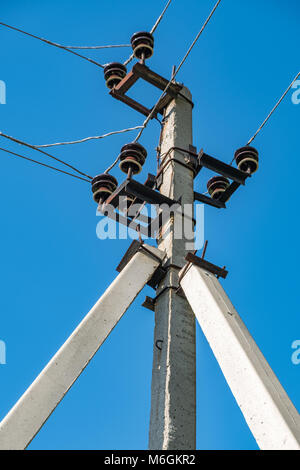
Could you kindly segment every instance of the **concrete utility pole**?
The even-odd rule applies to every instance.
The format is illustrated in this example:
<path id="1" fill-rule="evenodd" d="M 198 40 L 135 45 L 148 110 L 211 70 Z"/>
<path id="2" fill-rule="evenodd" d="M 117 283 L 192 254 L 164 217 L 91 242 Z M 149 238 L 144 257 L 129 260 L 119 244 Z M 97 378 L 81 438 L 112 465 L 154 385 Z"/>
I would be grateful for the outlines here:
<path id="1" fill-rule="evenodd" d="M 176 294 L 175 289 L 165 287 L 178 286 L 178 267 L 182 267 L 185 263 L 184 259 L 187 251 L 185 238 L 175 239 L 174 234 L 174 216 L 162 228 L 161 236 L 169 229 L 168 237 L 158 239 L 158 248 L 167 253 L 167 264 L 176 265 L 168 270 L 168 274 L 158 287 L 155 309 L 154 355 L 153 360 L 151 417 L 150 422 L 149 449 L 154 450 L 169 450 L 196 449 L 196 358 L 195 335 L 195 316 L 186 300 Z M 169 105 L 166 110 L 161 142 L 161 156 L 174 147 L 188 149 L 192 142 L 192 110 L 191 95 L 188 89 L 183 88 L 182 93 L 187 99 L 179 95 Z M 193 206 L 194 199 L 193 188 L 194 171 L 172 160 L 165 168 L 162 174 L 163 181 L 160 189 L 161 193 L 175 200 L 182 198 L 182 204 L 189 204 Z M 187 155 L 179 151 L 175 150 L 168 154 L 167 160 L 175 159 L 185 163 Z M 193 228 L 193 223 L 190 218 L 190 232 Z"/>

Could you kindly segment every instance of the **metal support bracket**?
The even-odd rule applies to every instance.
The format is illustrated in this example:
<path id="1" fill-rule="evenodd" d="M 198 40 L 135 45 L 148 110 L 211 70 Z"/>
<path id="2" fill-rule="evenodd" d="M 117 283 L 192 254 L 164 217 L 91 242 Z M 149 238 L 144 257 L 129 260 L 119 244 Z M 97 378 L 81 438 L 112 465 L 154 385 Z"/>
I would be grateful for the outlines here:
<path id="1" fill-rule="evenodd" d="M 136 63 L 131 70 L 118 85 L 113 88 L 110 92 L 111 96 L 123 102 L 143 115 L 148 116 L 151 112 L 153 110 L 146 107 L 140 103 L 126 95 L 126 94 L 137 81 L 137 80 L 142 79 L 159 89 L 164 90 L 170 81 L 164 78 L 151 70 L 145 65 L 141 63 Z M 157 117 L 157 113 L 163 114 L 163 111 L 166 107 L 180 92 L 183 86 L 176 83 L 171 83 L 167 91 L 161 99 L 154 114 L 153 113 L 152 119 Z"/>
<path id="2" fill-rule="evenodd" d="M 226 208 L 226 204 L 221 199 L 214 199 L 203 194 L 196 192 L 194 192 L 194 200 L 197 201 L 198 201 L 216 208 Z"/>
<path id="3" fill-rule="evenodd" d="M 200 166 L 216 172 L 221 175 L 234 181 L 240 185 L 245 185 L 245 182 L 248 177 L 251 177 L 251 175 L 242 171 L 215 158 L 208 155 L 201 150 L 199 154 L 199 162 Z"/>
<path id="4" fill-rule="evenodd" d="M 173 161 L 190 169 L 194 172 L 195 177 L 204 168 L 206 168 L 232 180 L 231 184 L 218 200 L 212 198 L 198 192 L 194 192 L 194 198 L 195 200 L 219 209 L 226 208 L 226 203 L 230 198 L 234 192 L 238 189 L 240 185 L 244 185 L 247 178 L 251 177 L 251 175 L 221 161 L 204 153 L 203 148 L 198 155 L 197 150 L 194 146 L 190 145 L 189 149 L 184 149 L 177 147 L 171 147 L 162 160 L 156 176 L 156 183 L 158 190 L 163 182 L 163 172 L 167 166 Z M 186 155 L 183 162 L 176 158 L 168 158 L 171 152 L 176 150 L 185 153 Z"/>
<path id="5" fill-rule="evenodd" d="M 179 275 L 179 284 L 191 265 L 195 265 L 213 274 L 218 278 L 222 277 L 220 278 L 226 279 L 228 272 L 225 268 L 226 267 L 221 268 L 218 266 L 207 261 L 203 258 L 201 258 L 190 252 L 186 255 L 185 259 L 187 262 L 183 269 L 182 270 Z"/>
<path id="6" fill-rule="evenodd" d="M 146 296 L 145 300 L 142 305 L 143 307 L 149 309 L 147 310 L 155 311 L 155 305 L 158 299 L 165 291 L 170 289 L 174 290 L 177 295 L 185 299 L 186 297 L 181 287 L 175 286 L 167 286 L 163 288 L 155 298 L 152 298 L 148 296 Z"/>
<path id="7" fill-rule="evenodd" d="M 199 153 L 198 158 L 200 169 L 199 171 L 204 167 L 232 180 L 232 182 L 230 185 L 217 201 L 198 193 L 195 193 L 195 200 L 205 203 L 218 208 L 226 208 L 225 202 L 226 204 L 233 194 L 241 185 L 245 185 L 247 178 L 251 177 L 251 174 L 242 171 L 217 159 L 206 154 L 202 149 Z"/>
<path id="8" fill-rule="evenodd" d="M 127 178 L 106 201 L 100 209 L 102 213 L 107 206 L 111 205 L 116 208 L 119 204 L 119 198 L 122 196 L 128 196 L 132 198 L 133 195 L 136 203 L 143 202 L 160 205 L 165 204 L 171 206 L 179 202 L 161 194 L 149 185 L 147 185 L 147 181 L 153 181 L 154 175 L 149 175 L 147 180 L 145 184 L 142 184 L 135 180 Z"/>

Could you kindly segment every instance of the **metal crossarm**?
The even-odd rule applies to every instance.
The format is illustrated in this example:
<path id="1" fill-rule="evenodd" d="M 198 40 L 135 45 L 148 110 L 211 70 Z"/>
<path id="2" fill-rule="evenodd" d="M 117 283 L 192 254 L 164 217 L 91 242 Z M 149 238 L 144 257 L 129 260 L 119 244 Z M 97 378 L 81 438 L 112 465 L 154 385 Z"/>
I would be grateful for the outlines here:
<path id="1" fill-rule="evenodd" d="M 149 109 L 140 103 L 126 95 L 126 94 L 137 81 L 137 80 L 142 79 L 161 90 L 165 89 L 169 81 L 158 74 L 151 70 L 145 65 L 141 63 L 136 63 L 130 72 L 125 76 L 121 82 L 110 91 L 111 96 L 123 102 L 143 115 L 148 116 L 151 114 L 151 109 Z M 151 117 L 153 118 L 157 117 L 157 113 L 162 113 L 166 106 L 178 95 L 182 88 L 182 85 L 175 83 L 169 85 L 167 92 L 160 101 L 155 114 Z"/>

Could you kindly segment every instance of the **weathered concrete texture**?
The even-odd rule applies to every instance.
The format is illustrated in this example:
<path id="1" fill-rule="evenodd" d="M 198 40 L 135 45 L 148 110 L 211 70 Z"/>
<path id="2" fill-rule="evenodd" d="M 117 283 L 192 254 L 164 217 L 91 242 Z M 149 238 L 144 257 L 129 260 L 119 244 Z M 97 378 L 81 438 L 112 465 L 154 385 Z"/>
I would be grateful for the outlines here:
<path id="1" fill-rule="evenodd" d="M 186 273 L 181 282 L 182 287 L 202 329 L 210 345 L 234 396 L 256 441 L 262 450 L 300 450 L 300 416 L 247 329 L 215 276 L 193 265 Z"/>
<path id="2" fill-rule="evenodd" d="M 74 383 L 138 294 L 148 281 L 159 264 L 159 260 L 142 251 L 135 254 L 124 269 L 118 276 L 48 364 L 0 424 L 0 450 L 22 450 L 27 446 Z M 155 248 L 146 245 L 148 249 L 162 259 L 164 255 Z"/>
<path id="3" fill-rule="evenodd" d="M 151 412 L 149 440 L 149 448 L 154 450 L 165 449 L 174 450 L 195 449 L 196 445 L 196 361 L 195 338 L 195 317 L 186 300 L 178 296 L 173 289 L 167 289 L 158 299 L 155 310 L 155 322 Z M 173 100 L 166 111 L 161 147 L 161 154 L 165 154 L 169 149 L 175 146 L 187 149 L 192 142 L 192 105 L 182 97 Z M 193 204 L 193 171 L 173 161 L 164 170 L 162 185 L 160 189 L 161 193 L 177 200 L 182 196 L 182 204 Z M 162 231 L 162 235 L 168 231 L 169 235 L 165 238 L 161 237 L 158 241 L 158 247 L 167 253 L 168 262 L 183 267 L 186 253 L 186 240 L 185 236 L 175 239 L 174 223 L 181 219 L 181 215 L 175 215 L 175 219 L 171 218 Z M 157 295 L 167 286 L 178 286 L 178 269 L 172 268 L 157 290 Z M 178 151 L 173 151 L 168 158 L 175 158 L 185 163 L 186 154 Z M 191 100 L 191 95 L 185 87 L 182 92 Z M 190 218 L 190 231 L 192 231 L 192 222 Z"/>

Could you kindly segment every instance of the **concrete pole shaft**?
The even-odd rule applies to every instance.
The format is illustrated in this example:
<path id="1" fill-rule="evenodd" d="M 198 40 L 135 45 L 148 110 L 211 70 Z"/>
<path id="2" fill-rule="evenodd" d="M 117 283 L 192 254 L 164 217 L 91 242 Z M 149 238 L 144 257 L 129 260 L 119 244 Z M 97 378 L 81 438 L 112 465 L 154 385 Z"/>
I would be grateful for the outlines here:
<path id="1" fill-rule="evenodd" d="M 195 336 L 195 318 L 186 300 L 178 296 L 173 289 L 167 289 L 157 300 L 155 310 L 155 322 L 151 409 L 149 440 L 149 449 L 154 450 L 180 450 L 195 449 L 196 445 L 196 359 Z M 187 150 L 192 142 L 192 103 L 178 95 L 178 98 L 172 101 L 166 110 L 161 143 L 161 155 L 165 154 L 173 147 L 180 147 Z M 192 170 L 172 161 L 165 168 L 162 176 L 163 180 L 160 189 L 161 193 L 176 200 L 182 197 L 182 204 L 189 204 L 192 209 L 194 200 L 193 189 L 193 180 L 194 176 Z M 163 228 L 158 241 L 158 248 L 167 253 L 167 262 L 182 268 L 187 250 L 185 234 L 176 240 L 175 223 L 182 217 L 178 215 L 169 219 Z M 157 290 L 158 295 L 165 287 L 178 285 L 178 269 L 171 268 Z M 169 154 L 168 159 L 176 158 L 185 164 L 187 155 L 178 151 L 173 151 Z M 191 101 L 190 92 L 185 87 L 181 92 Z M 190 218 L 190 231 L 194 228 Z M 190 241 L 188 249 L 192 250 Z M 167 230 L 169 234 L 165 237 Z"/>

